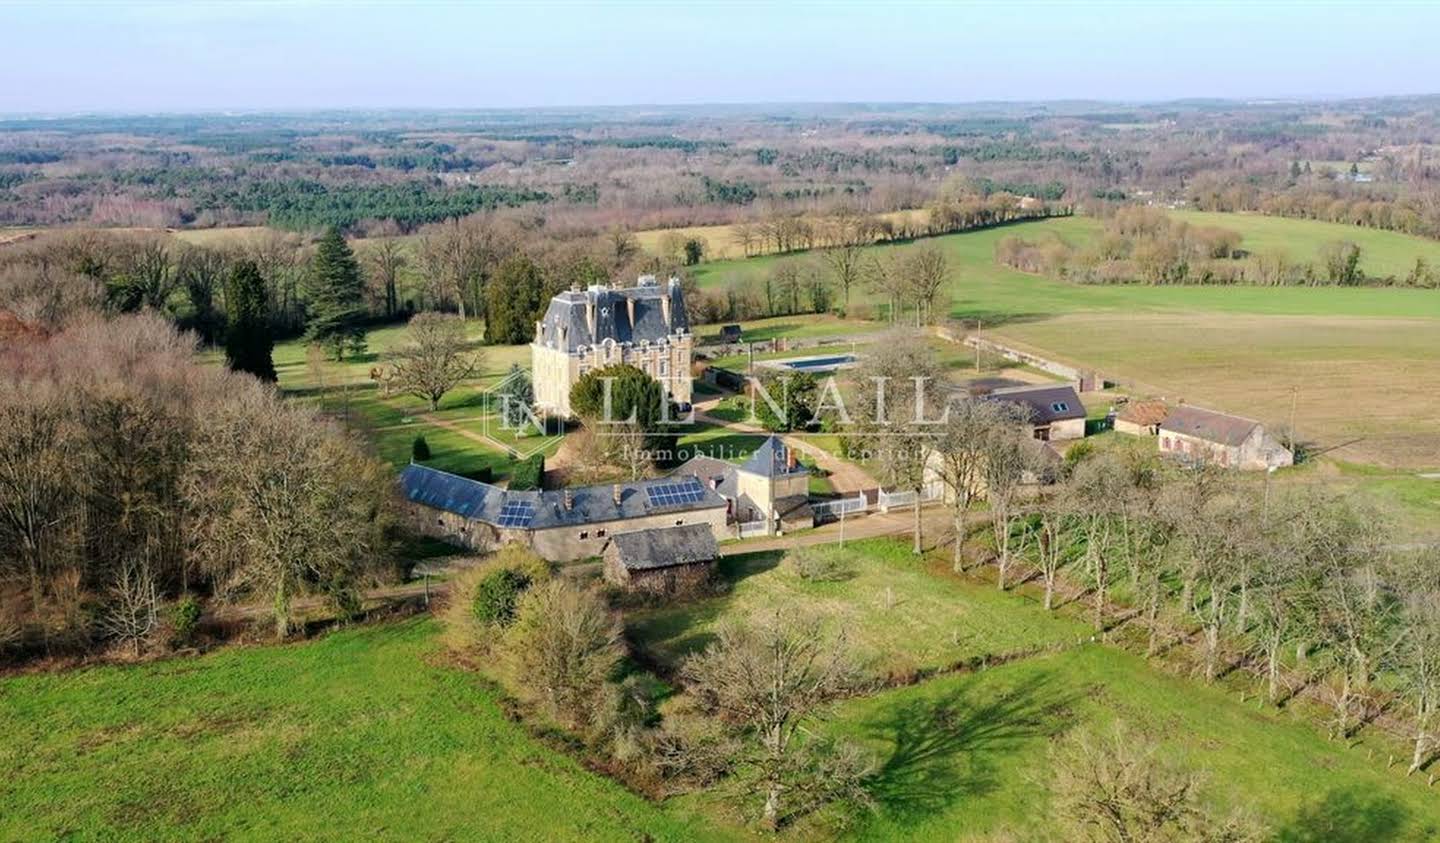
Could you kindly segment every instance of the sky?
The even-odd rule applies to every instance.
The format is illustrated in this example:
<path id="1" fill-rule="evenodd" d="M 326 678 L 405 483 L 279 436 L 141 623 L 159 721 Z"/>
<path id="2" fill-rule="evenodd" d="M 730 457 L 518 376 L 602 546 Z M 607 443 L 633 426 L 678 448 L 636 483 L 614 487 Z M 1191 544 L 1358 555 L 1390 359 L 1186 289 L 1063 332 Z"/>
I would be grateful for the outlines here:
<path id="1" fill-rule="evenodd" d="M 1082 99 L 1150 101 L 1198 97 L 1246 99 L 1356 97 L 1440 92 L 1440 3 L 1042 2 L 649 2 L 608 3 L 304 2 L 79 3 L 0 0 L 0 114 L 359 108 L 464 108 L 660 104 L 823 102 L 953 102 Z"/>

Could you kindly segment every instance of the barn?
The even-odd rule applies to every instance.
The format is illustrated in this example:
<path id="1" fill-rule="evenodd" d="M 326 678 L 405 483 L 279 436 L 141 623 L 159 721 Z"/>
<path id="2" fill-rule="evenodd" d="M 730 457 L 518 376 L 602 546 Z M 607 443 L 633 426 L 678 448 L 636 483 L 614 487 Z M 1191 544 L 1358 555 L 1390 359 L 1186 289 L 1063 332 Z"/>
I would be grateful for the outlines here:
<path id="1" fill-rule="evenodd" d="M 718 547 L 713 532 L 701 523 L 655 528 L 613 534 L 604 554 L 604 576 L 607 581 L 628 590 L 666 596 L 691 593 L 702 587 L 710 579 L 718 553 Z"/>

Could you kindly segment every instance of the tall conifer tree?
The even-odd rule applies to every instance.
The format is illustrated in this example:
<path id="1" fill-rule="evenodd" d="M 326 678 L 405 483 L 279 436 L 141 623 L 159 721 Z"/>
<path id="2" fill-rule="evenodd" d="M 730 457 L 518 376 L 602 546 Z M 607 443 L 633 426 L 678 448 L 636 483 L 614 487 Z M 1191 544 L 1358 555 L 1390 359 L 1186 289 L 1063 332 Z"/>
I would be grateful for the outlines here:
<path id="1" fill-rule="evenodd" d="M 277 376 L 272 357 L 273 345 L 269 316 L 267 289 L 255 261 L 242 261 L 233 268 L 227 281 L 226 297 L 229 309 L 225 343 L 225 349 L 228 365 L 233 370 L 251 373 L 263 381 L 276 382 Z"/>
<path id="2" fill-rule="evenodd" d="M 363 280 L 359 266 L 353 252 L 337 228 L 330 227 L 320 242 L 311 269 L 309 284 L 309 303 L 310 318 L 305 337 L 308 342 L 327 348 L 337 361 L 342 360 L 346 352 L 363 353 L 366 347 L 365 336 L 366 310 L 363 297 Z"/>

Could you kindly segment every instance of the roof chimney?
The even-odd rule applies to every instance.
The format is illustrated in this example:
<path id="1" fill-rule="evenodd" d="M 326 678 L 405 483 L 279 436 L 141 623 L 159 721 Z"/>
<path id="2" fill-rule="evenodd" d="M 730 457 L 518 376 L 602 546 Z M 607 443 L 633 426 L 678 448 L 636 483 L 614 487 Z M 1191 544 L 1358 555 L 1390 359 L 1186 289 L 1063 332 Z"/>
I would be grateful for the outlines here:
<path id="1" fill-rule="evenodd" d="M 586 295 L 586 318 L 590 336 L 590 341 L 597 342 L 598 340 L 596 320 L 596 301 L 597 295 L 593 289 Z"/>
<path id="2" fill-rule="evenodd" d="M 566 511 L 570 511 L 573 507 L 573 497 L 571 489 L 565 488 L 563 492 L 563 506 Z"/>
<path id="3" fill-rule="evenodd" d="M 613 500 L 618 507 L 622 500 L 622 485 L 617 483 L 612 486 Z"/>
<path id="4" fill-rule="evenodd" d="M 786 455 L 786 466 L 788 471 L 793 472 L 797 466 L 797 459 L 794 450 L 788 446 L 785 447 Z"/>
<path id="5" fill-rule="evenodd" d="M 631 331 L 633 332 L 635 327 L 635 299 L 631 296 L 627 296 L 626 299 L 628 318 Z"/>
<path id="6" fill-rule="evenodd" d="M 660 297 L 661 302 L 662 314 L 666 326 L 667 332 L 670 328 L 672 323 L 672 307 L 671 294 L 668 290 L 665 294 Z"/>

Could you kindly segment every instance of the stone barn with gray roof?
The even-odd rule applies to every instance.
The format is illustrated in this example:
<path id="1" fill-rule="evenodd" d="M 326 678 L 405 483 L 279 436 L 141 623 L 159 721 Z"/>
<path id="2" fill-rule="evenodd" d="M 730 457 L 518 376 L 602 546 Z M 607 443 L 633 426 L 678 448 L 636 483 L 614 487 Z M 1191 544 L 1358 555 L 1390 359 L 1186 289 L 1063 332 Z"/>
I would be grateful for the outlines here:
<path id="1" fill-rule="evenodd" d="M 697 478 L 666 478 L 546 491 L 512 491 L 412 463 L 401 472 L 400 485 L 414 524 L 423 534 L 481 552 L 512 542 L 527 544 L 546 560 L 561 562 L 601 556 L 614 534 L 660 527 L 702 525 L 718 539 L 728 537 L 730 502 Z"/>
<path id="2" fill-rule="evenodd" d="M 710 577 L 719 552 L 715 535 L 703 525 L 692 524 L 615 533 L 604 553 L 604 575 L 607 581 L 629 590 L 668 596 L 693 592 L 703 587 Z"/>
<path id="3" fill-rule="evenodd" d="M 1159 449 L 1162 454 L 1188 462 L 1209 462 L 1217 465 L 1248 470 L 1260 470 L 1293 465 L 1294 457 L 1292 451 L 1285 447 L 1256 420 L 1185 405 L 1173 409 L 1159 426 Z"/>

